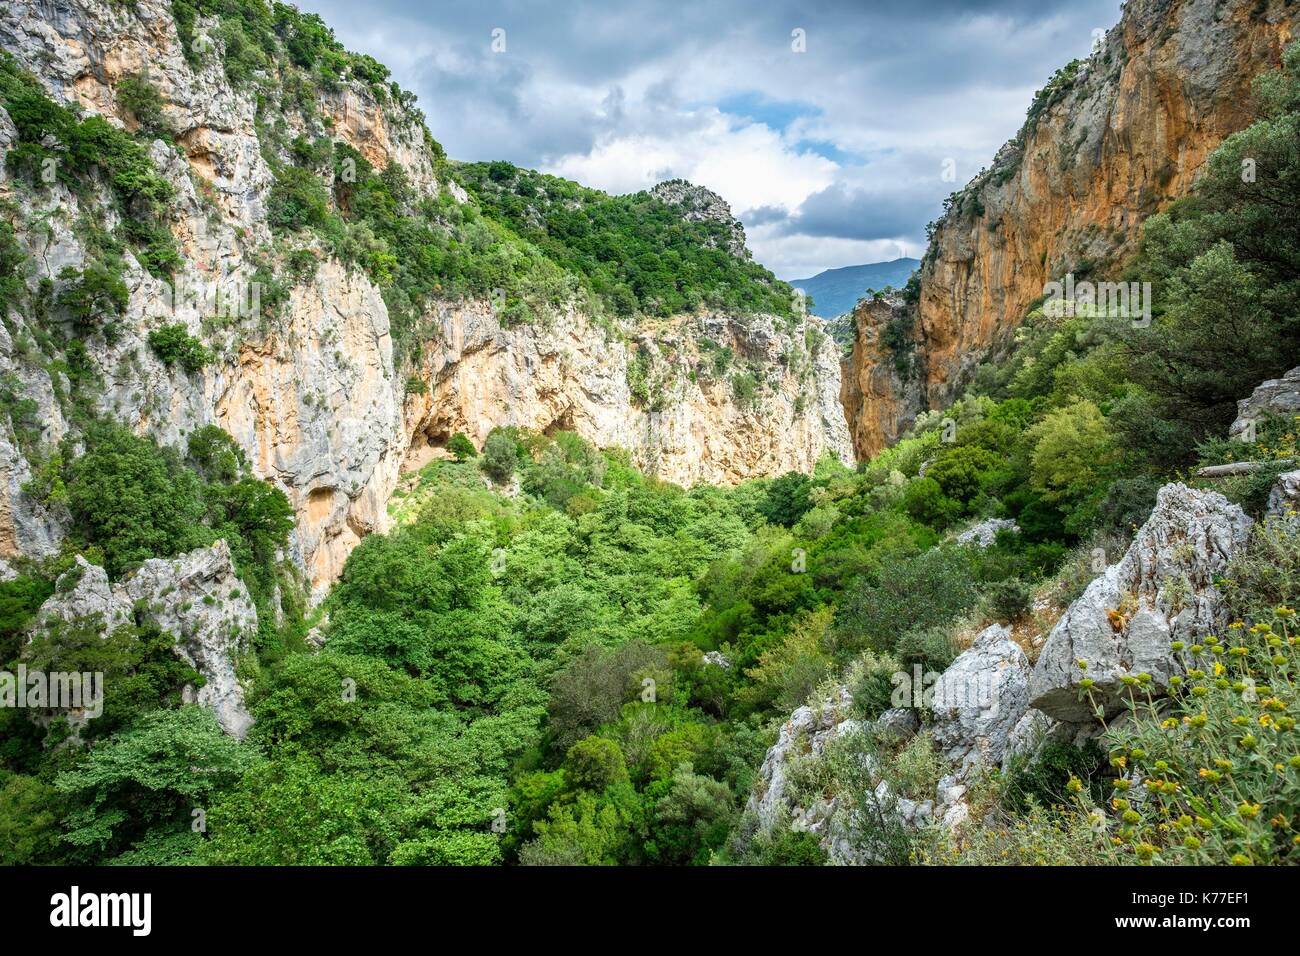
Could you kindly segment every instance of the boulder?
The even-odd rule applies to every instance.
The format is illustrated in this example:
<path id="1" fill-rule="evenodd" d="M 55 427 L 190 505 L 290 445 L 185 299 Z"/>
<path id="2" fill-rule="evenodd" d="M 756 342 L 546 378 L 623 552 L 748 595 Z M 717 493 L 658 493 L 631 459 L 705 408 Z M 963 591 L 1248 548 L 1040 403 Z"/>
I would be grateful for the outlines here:
<path id="1" fill-rule="evenodd" d="M 1266 514 L 1268 518 L 1283 522 L 1290 526 L 1294 526 L 1300 513 L 1300 470 L 1294 470 L 1279 475 L 1269 494 Z"/>
<path id="2" fill-rule="evenodd" d="M 1093 680 L 1092 696 L 1109 716 L 1122 710 L 1126 698 L 1124 678 L 1150 674 L 1147 687 L 1157 695 L 1167 689 L 1169 678 L 1184 673 L 1185 657 L 1171 648 L 1172 641 L 1191 643 L 1223 625 L 1222 596 L 1214 583 L 1245 545 L 1253 521 L 1240 509 L 1218 493 L 1192 489 L 1175 482 L 1159 490 L 1156 506 L 1123 558 L 1094 580 L 1053 627 L 1034 668 L 1030 684 L 1030 704 L 1051 718 L 1078 724 L 1092 719 L 1094 706 L 1083 694 L 1079 681 Z M 1077 662 L 1086 661 L 1086 672 Z"/>
<path id="3" fill-rule="evenodd" d="M 892 740 L 898 742 L 909 740 L 917 733 L 920 727 L 920 716 L 915 708 L 893 708 L 882 713 L 871 725 L 873 731 L 879 738 Z"/>
<path id="4" fill-rule="evenodd" d="M 725 670 L 731 667 L 733 662 L 729 656 L 719 650 L 705 652 L 702 657 L 702 662 L 704 666 L 716 666 Z"/>
<path id="5" fill-rule="evenodd" d="M 934 687 L 933 705 L 935 716 L 930 732 L 935 743 L 945 757 L 958 765 L 963 774 L 977 766 L 1000 765 L 1010 732 L 1025 712 L 1028 705 L 1030 666 L 1022 649 L 1010 639 L 1010 628 L 995 624 L 982 631 L 972 646 L 960 655 L 939 678 Z"/>
<path id="6" fill-rule="evenodd" d="M 1026 763 L 1032 762 L 1045 743 L 1064 725 L 1037 709 L 1031 708 L 1021 716 L 1008 735 L 1003 755 L 1001 767 L 1004 773 L 1011 769 L 1012 765 L 1019 758 L 1023 758 Z"/>

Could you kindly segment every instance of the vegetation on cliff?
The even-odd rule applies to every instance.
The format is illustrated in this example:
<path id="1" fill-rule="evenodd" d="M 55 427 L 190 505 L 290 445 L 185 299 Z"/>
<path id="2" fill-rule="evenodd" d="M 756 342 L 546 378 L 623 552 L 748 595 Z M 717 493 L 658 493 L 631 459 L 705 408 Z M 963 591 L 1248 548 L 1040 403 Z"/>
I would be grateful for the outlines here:
<path id="1" fill-rule="evenodd" d="M 729 251 L 733 224 L 713 219 L 687 220 L 677 207 L 646 192 L 614 197 L 567 180 L 519 168 L 504 162 L 459 165 L 456 173 L 474 193 L 489 214 L 499 218 L 565 268 L 583 277 L 594 293 L 619 315 L 670 316 L 704 307 L 791 316 L 794 306 L 793 290 L 761 266 Z"/>

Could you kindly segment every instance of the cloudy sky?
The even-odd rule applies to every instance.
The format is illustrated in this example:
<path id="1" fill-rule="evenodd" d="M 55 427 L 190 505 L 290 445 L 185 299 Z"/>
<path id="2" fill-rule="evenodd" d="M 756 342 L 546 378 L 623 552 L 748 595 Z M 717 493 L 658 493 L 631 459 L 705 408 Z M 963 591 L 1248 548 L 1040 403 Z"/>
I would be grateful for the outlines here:
<path id="1" fill-rule="evenodd" d="M 753 0 L 584 0 L 580 2 L 488 0 L 298 0 L 301 7 L 319 13 L 348 48 L 371 54 L 390 67 L 399 83 L 417 93 L 432 132 L 455 160 L 505 159 L 616 193 L 637 191 L 667 178 L 686 178 L 721 193 L 744 222 L 755 257 L 785 279 L 805 277 L 826 268 L 921 254 L 925 224 L 939 213 L 943 198 L 975 174 L 1019 127 L 1035 91 L 1068 59 L 1088 54 L 1096 33 L 1118 22 L 1121 0 L 878 0 L 757 3 Z"/>

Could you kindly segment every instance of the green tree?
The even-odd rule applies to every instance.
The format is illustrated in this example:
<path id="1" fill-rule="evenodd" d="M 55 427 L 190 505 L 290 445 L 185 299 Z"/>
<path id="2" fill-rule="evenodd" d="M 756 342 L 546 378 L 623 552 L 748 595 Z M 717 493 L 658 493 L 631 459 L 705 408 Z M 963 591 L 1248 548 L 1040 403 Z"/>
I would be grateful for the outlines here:
<path id="1" fill-rule="evenodd" d="M 767 501 L 762 507 L 763 514 L 770 523 L 792 528 L 812 506 L 811 497 L 811 480 L 808 475 L 798 472 L 790 471 L 773 480 L 768 489 Z"/>
<path id="2" fill-rule="evenodd" d="M 449 441 L 447 447 L 448 451 L 453 454 L 457 461 L 464 461 L 477 456 L 477 451 L 468 437 L 462 432 L 456 432 Z"/>
<path id="3" fill-rule="evenodd" d="M 117 83 L 116 94 L 119 102 L 133 115 L 144 131 L 156 134 L 165 131 L 163 109 L 164 101 L 158 90 L 149 79 L 147 72 L 124 76 Z"/>
<path id="4" fill-rule="evenodd" d="M 1075 502 L 1099 489 L 1117 455 L 1115 442 L 1099 409 L 1092 401 L 1081 400 L 1049 413 L 1029 431 L 1027 438 L 1032 445 L 1031 464 L 1032 487 L 1049 500 L 1060 502 Z"/>
<path id="5" fill-rule="evenodd" d="M 612 785 L 628 779 L 623 754 L 615 741 L 593 736 L 579 741 L 569 748 L 565 757 L 564 769 L 567 783 L 572 789 L 599 792 Z"/>
<path id="6" fill-rule="evenodd" d="M 126 569 L 150 557 L 169 556 L 211 543 L 216 538 L 204 524 L 205 510 L 201 479 L 183 465 L 172 449 L 162 449 L 146 438 L 139 438 L 120 426 L 98 425 L 88 431 L 86 452 L 64 467 L 68 504 L 76 531 L 85 543 L 98 545 L 103 552 L 106 568 L 113 577 L 120 576 Z"/>
<path id="7" fill-rule="evenodd" d="M 60 272 L 59 278 L 64 283 L 56 297 L 56 303 L 67 310 L 78 329 L 86 333 L 100 331 L 121 317 L 128 305 L 129 293 L 119 274 L 99 263 L 91 263 L 79 271 L 68 266 Z"/>
<path id="8" fill-rule="evenodd" d="M 156 711 L 143 717 L 137 726 L 92 749 L 70 768 L 55 777 L 55 790 L 71 799 L 73 806 L 66 818 L 63 841 L 96 859 L 113 856 L 155 828 L 192 834 L 193 809 L 207 807 L 214 796 L 230 786 L 260 761 L 256 752 L 223 733 L 210 711 L 193 705 L 173 710 Z"/>
<path id="9" fill-rule="evenodd" d="M 196 338 L 188 334 L 186 326 L 182 323 L 174 323 L 149 331 L 148 342 L 151 348 L 161 361 L 168 366 L 179 364 L 186 372 L 193 373 L 200 371 L 211 359 L 210 351 Z"/>
<path id="10" fill-rule="evenodd" d="M 514 440 L 505 432 L 495 429 L 488 437 L 484 444 L 481 459 L 481 468 L 497 483 L 507 483 L 513 476 L 518 463 L 518 449 Z"/>

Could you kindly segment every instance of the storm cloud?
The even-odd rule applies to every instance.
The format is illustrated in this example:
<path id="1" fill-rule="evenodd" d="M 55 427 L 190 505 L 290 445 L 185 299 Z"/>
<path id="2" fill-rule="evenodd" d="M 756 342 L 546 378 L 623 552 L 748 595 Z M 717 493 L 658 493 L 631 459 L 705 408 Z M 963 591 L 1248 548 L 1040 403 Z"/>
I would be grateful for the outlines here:
<path id="1" fill-rule="evenodd" d="M 925 224 L 939 214 L 943 198 L 976 173 L 1020 126 L 1033 94 L 1065 61 L 1087 54 L 1097 34 L 1119 20 L 1120 0 L 888 0 L 757 5 L 747 0 L 630 3 L 408 0 L 306 0 L 300 5 L 322 16 L 348 48 L 368 53 L 389 65 L 397 81 L 417 94 L 432 132 L 457 160 L 505 159 L 614 192 L 635 191 L 676 175 L 720 192 L 745 222 L 755 257 L 786 278 L 859 262 L 921 252 Z M 956 182 L 942 174 L 947 160 L 957 168 Z"/>

